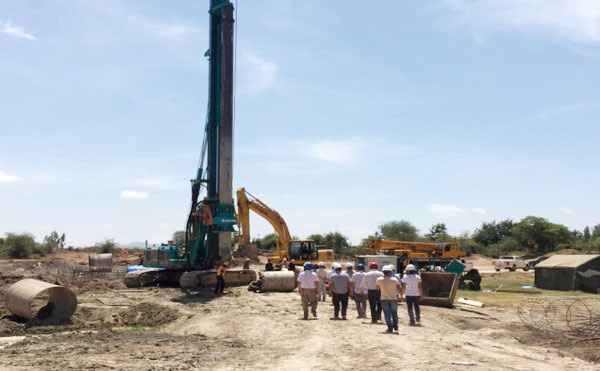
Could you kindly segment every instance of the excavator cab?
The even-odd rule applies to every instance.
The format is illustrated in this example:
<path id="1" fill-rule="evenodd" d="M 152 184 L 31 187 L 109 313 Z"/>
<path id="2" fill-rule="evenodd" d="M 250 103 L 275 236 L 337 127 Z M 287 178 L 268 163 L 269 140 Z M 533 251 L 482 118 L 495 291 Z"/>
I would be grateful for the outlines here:
<path id="1" fill-rule="evenodd" d="M 290 259 L 294 259 L 298 261 L 315 261 L 319 259 L 318 253 L 315 242 L 312 240 L 292 240 L 289 245 L 290 251 Z"/>

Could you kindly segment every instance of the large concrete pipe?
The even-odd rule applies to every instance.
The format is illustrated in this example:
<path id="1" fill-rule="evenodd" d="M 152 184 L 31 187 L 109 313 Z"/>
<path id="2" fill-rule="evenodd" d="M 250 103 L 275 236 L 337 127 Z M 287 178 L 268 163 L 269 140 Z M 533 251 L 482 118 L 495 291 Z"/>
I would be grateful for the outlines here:
<path id="1" fill-rule="evenodd" d="M 290 271 L 268 271 L 266 272 L 259 272 L 259 275 L 262 286 L 262 291 L 290 292 L 294 290 L 296 286 L 295 276 L 294 272 Z"/>
<path id="2" fill-rule="evenodd" d="M 112 270 L 113 260 L 112 254 L 108 253 L 104 254 L 89 254 L 89 266 L 91 271 L 95 271 L 99 272 L 110 271 Z"/>
<path id="3" fill-rule="evenodd" d="M 68 320 L 75 311 L 77 304 L 77 300 L 75 294 L 70 290 L 64 287 L 33 279 L 24 279 L 13 284 L 8 290 L 6 294 L 6 306 L 10 312 L 20 317 L 27 319 L 38 319 L 52 321 Z M 36 305 L 40 301 L 45 305 Z"/>

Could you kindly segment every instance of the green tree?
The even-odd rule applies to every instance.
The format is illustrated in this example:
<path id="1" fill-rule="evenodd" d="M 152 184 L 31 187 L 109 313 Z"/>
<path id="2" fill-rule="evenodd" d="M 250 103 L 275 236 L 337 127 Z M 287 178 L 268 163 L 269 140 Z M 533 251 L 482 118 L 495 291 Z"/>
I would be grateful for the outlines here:
<path id="1" fill-rule="evenodd" d="M 329 248 L 333 248 L 336 252 L 340 252 L 344 249 L 347 249 L 350 245 L 348 241 L 348 238 L 339 232 L 335 231 L 336 232 L 329 232 L 323 236 L 323 244 Z"/>
<path id="2" fill-rule="evenodd" d="M 583 231 L 583 237 L 584 241 L 589 242 L 591 239 L 591 234 L 589 226 L 586 226 Z"/>
<path id="3" fill-rule="evenodd" d="M 324 240 L 324 236 L 321 234 L 312 234 L 306 239 L 310 239 L 314 240 L 316 245 L 322 245 Z"/>
<path id="4" fill-rule="evenodd" d="M 599 238 L 600 236 L 600 224 L 598 224 L 594 226 L 592 230 L 592 238 Z"/>
<path id="5" fill-rule="evenodd" d="M 26 233 L 14 234 L 16 233 L 6 233 L 6 237 L 4 240 L 3 248 L 9 257 L 17 259 L 23 259 L 28 258 L 33 250 L 37 248 L 37 244 L 32 234 Z"/>
<path id="6" fill-rule="evenodd" d="M 98 245 L 100 253 L 113 253 L 115 249 L 115 244 L 113 239 L 106 239 L 106 240 L 99 244 Z"/>
<path id="7" fill-rule="evenodd" d="M 251 241 L 251 243 L 255 245 L 257 249 L 266 250 L 270 250 L 275 248 L 276 246 L 276 240 L 278 240 L 278 236 L 274 233 L 270 233 L 261 238 L 256 238 Z"/>
<path id="8" fill-rule="evenodd" d="M 412 225 L 409 221 L 403 220 L 399 220 L 397 221 L 390 221 L 382 224 L 378 226 L 380 235 L 382 239 L 390 240 L 409 241 L 413 241 L 417 240 L 418 236 L 418 229 Z"/>
<path id="9" fill-rule="evenodd" d="M 476 229 L 473 234 L 473 240 L 485 246 L 488 246 L 500 242 L 503 238 L 508 237 L 513 235 L 513 230 L 515 223 L 511 219 L 507 219 L 497 223 L 494 219 L 491 223 L 483 222 L 480 228 Z"/>
<path id="10" fill-rule="evenodd" d="M 528 216 L 520 221 L 513 230 L 516 240 L 529 251 L 541 253 L 552 251 L 560 247 L 567 247 L 569 243 L 573 241 L 573 235 L 566 226 L 549 222 L 548 220 L 540 217 Z"/>
<path id="11" fill-rule="evenodd" d="M 430 228 L 429 232 L 426 236 L 429 240 L 434 241 L 446 241 L 450 240 L 450 237 L 447 232 L 447 228 L 444 223 L 437 223 Z"/>

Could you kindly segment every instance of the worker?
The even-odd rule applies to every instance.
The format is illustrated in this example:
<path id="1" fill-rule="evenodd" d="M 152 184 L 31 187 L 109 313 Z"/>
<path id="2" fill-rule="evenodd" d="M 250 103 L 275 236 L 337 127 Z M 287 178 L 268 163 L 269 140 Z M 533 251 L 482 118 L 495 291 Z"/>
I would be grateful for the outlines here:
<path id="1" fill-rule="evenodd" d="M 376 282 L 376 285 L 379 289 L 381 293 L 381 303 L 384 314 L 387 327 L 386 333 L 393 333 L 394 331 L 398 332 L 398 313 L 397 313 L 398 297 L 399 293 L 402 300 L 402 287 L 396 278 L 391 265 L 387 265 L 381 268 L 385 277 L 379 277 Z"/>
<path id="2" fill-rule="evenodd" d="M 383 273 L 378 270 L 378 264 L 375 262 L 371 262 L 369 266 L 370 270 L 365 275 L 361 283 L 361 293 L 367 295 L 369 303 L 371 316 L 371 323 L 374 324 L 381 320 L 381 315 L 382 311 L 380 298 L 381 294 L 380 290 L 377 287 L 376 282 L 378 278 L 383 277 Z"/>
<path id="3" fill-rule="evenodd" d="M 337 265 L 340 263 L 335 262 L 333 263 L 332 263 L 330 271 L 329 271 L 327 276 L 328 280 L 335 272 L 335 268 L 333 267 Z"/>
<path id="4" fill-rule="evenodd" d="M 316 272 L 316 273 L 319 278 L 318 300 L 321 301 L 326 301 L 327 295 L 327 288 L 328 280 L 327 278 L 328 274 L 326 269 L 326 265 L 323 261 L 318 263 L 318 268 Z"/>
<path id="5" fill-rule="evenodd" d="M 409 263 L 406 268 L 406 273 L 402 279 L 401 283 L 404 288 L 408 313 L 410 321 L 409 325 L 414 326 L 420 326 L 420 303 L 423 293 L 422 282 L 421 277 L 417 274 L 415 266 Z M 414 306 L 414 313 L 413 314 L 413 308 Z M 415 319 L 415 314 L 416 316 L 416 322 Z"/>
<path id="6" fill-rule="evenodd" d="M 292 258 L 288 264 L 288 270 L 291 271 L 295 273 L 295 260 L 293 259 Z"/>
<path id="7" fill-rule="evenodd" d="M 229 263 L 225 262 L 221 264 L 217 270 L 216 275 L 216 285 L 214 291 L 215 295 L 217 293 L 224 293 L 225 283 L 224 277 L 228 264 Z"/>
<path id="8" fill-rule="evenodd" d="M 246 258 L 243 264 L 243 269 L 246 270 L 250 269 L 250 259 L 248 258 Z"/>
<path id="9" fill-rule="evenodd" d="M 341 303 L 341 310 L 342 320 L 346 320 L 346 315 L 350 290 L 351 288 L 351 282 L 349 276 L 344 272 L 342 272 L 342 265 L 336 262 L 334 266 L 335 273 L 330 276 L 329 283 L 329 290 L 333 298 L 334 310 L 334 317 L 331 319 L 337 320 L 339 319 L 340 305 Z"/>
<path id="10" fill-rule="evenodd" d="M 354 273 L 351 278 L 352 284 L 352 296 L 356 304 L 356 308 L 358 313 L 358 318 L 366 318 L 366 295 L 361 293 L 360 287 L 365 274 L 364 270 L 365 266 L 360 262 L 356 267 L 357 270 Z"/>
<path id="11" fill-rule="evenodd" d="M 265 271 L 272 271 L 274 270 L 272 260 L 270 258 L 267 261 L 266 265 L 265 263 Z"/>
<path id="12" fill-rule="evenodd" d="M 349 263 L 346 263 L 346 275 L 347 273 L 349 277 L 352 278 L 353 272 L 354 274 L 353 268 L 353 264 L 351 262 L 347 262 Z"/>
<path id="13" fill-rule="evenodd" d="M 310 304 L 312 314 L 315 319 L 317 316 L 317 290 L 319 283 L 319 278 L 316 273 L 312 271 L 312 263 L 307 261 L 304 265 L 304 271 L 299 274 L 297 279 L 298 287 L 298 291 L 301 296 L 302 305 L 304 314 L 303 319 L 308 321 L 308 308 Z"/>

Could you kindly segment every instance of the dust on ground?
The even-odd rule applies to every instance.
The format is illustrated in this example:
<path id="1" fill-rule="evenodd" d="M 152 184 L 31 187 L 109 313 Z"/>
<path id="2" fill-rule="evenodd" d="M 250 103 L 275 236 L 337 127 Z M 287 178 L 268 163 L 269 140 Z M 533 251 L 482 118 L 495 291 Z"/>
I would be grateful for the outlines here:
<path id="1" fill-rule="evenodd" d="M 453 309 L 422 307 L 423 327 L 408 327 L 405 304 L 399 305 L 400 335 L 384 335 L 385 326 L 369 324 L 356 316 L 354 303 L 349 304 L 348 321 L 332 321 L 333 308 L 330 302 L 319 303 L 317 320 L 303 321 L 298 292 L 253 294 L 244 288 L 231 288 L 228 294 L 221 296 L 214 295 L 211 290 L 187 292 L 174 288 L 127 289 L 119 282 L 104 281 L 79 283 L 63 277 L 55 277 L 35 267 L 36 262 L 26 262 L 34 265 L 16 273 L 14 265 L 10 270 L 0 263 L 0 273 L 8 279 L 0 281 L 0 291 L 5 292 L 15 275 L 41 275 L 46 280 L 54 278 L 78 294 L 78 307 L 70 323 L 48 326 L 37 323 L 20 322 L 6 312 L 3 300 L 0 304 L 0 337 L 24 335 L 26 340 L 0 348 L 0 368 L 20 370 L 107 369 L 131 370 L 186 369 L 271 369 L 310 368 L 328 370 L 380 367 L 411 368 L 422 370 L 463 369 L 461 365 L 453 365 L 452 361 L 465 360 L 474 363 L 477 369 L 501 370 L 512 369 L 563 369 L 596 370 L 600 367 L 590 355 L 598 354 L 598 345 L 583 343 L 572 345 L 551 342 L 561 340 L 531 332 L 520 323 L 515 308 L 457 308 Z M 589 351 L 577 351 L 577 346 Z"/>

